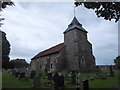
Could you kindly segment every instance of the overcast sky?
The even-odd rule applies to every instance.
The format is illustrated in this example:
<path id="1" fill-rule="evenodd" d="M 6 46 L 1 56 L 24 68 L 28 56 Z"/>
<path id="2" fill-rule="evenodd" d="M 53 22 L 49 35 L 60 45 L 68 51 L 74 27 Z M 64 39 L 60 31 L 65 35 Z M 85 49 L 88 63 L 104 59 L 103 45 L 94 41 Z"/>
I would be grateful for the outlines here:
<path id="1" fill-rule="evenodd" d="M 63 33 L 66 29 L 70 23 L 74 16 L 73 2 L 45 2 L 47 3 L 41 2 L 15 2 L 15 6 L 6 8 L 2 13 L 2 16 L 5 17 L 4 26 L 3 24 L 2 30 L 7 33 L 7 38 L 11 44 L 10 59 L 21 58 L 23 58 L 27 60 L 27 62 L 30 62 L 32 57 L 36 55 L 38 53 L 42 51 L 60 43 L 64 41 L 64 38 Z M 113 21 L 107 21 L 102 18 L 97 18 L 93 10 L 89 10 L 83 7 L 77 7 L 76 10 L 76 16 L 78 20 L 88 32 L 88 40 L 92 43 L 93 53 L 96 59 L 96 64 L 114 64 L 113 61 L 118 55 L 118 24 Z"/>

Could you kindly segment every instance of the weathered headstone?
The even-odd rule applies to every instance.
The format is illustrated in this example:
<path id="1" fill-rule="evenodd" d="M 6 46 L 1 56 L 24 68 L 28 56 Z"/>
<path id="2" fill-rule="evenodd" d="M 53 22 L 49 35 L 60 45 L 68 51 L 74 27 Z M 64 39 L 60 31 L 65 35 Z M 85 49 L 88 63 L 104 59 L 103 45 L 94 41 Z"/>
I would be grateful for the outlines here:
<path id="1" fill-rule="evenodd" d="M 15 76 L 17 78 L 19 78 L 20 72 L 18 71 L 16 71 Z"/>
<path id="2" fill-rule="evenodd" d="M 30 78 L 34 78 L 35 76 L 35 71 L 31 71 Z"/>
<path id="3" fill-rule="evenodd" d="M 41 78 L 42 74 L 43 73 L 39 72 L 38 73 L 34 78 L 33 83 L 33 87 L 39 87 L 40 85 Z"/>
<path id="4" fill-rule="evenodd" d="M 88 80 L 84 80 L 83 83 L 83 90 L 89 90 L 89 84 Z"/>
<path id="5" fill-rule="evenodd" d="M 82 79 L 82 77 L 81 73 L 78 73 L 77 78 L 77 83 L 81 83 Z"/>
<path id="6" fill-rule="evenodd" d="M 57 90 L 58 90 L 59 86 L 59 74 L 57 73 L 55 73 L 53 77 L 54 85 L 54 89 Z"/>
<path id="7" fill-rule="evenodd" d="M 71 74 L 71 83 L 72 85 L 76 85 L 76 75 L 74 69 Z"/>
<path id="8" fill-rule="evenodd" d="M 76 90 L 80 90 L 80 86 L 78 82 L 76 85 Z"/>
<path id="9" fill-rule="evenodd" d="M 12 72 L 12 69 L 8 69 L 7 72 L 10 73 Z"/>
<path id="10" fill-rule="evenodd" d="M 112 64 L 109 68 L 109 76 L 112 76 L 110 77 L 114 76 L 114 72 L 112 66 Z"/>
<path id="11" fill-rule="evenodd" d="M 52 80 L 52 73 L 48 73 L 47 75 L 47 79 L 50 80 Z"/>
<path id="12" fill-rule="evenodd" d="M 39 71 L 37 76 L 41 78 L 42 77 L 42 73 Z"/>
<path id="13" fill-rule="evenodd" d="M 65 70 L 64 76 L 67 77 L 69 74 L 68 70 Z"/>
<path id="14" fill-rule="evenodd" d="M 33 87 L 39 87 L 40 85 L 40 77 L 36 76 L 35 75 L 33 82 Z"/>
<path id="15" fill-rule="evenodd" d="M 25 80 L 28 80 L 30 76 L 29 73 L 29 71 L 26 71 L 25 74 Z"/>
<path id="16" fill-rule="evenodd" d="M 23 73 L 20 73 L 19 79 L 25 78 L 25 72 L 21 72 Z"/>
<path id="17" fill-rule="evenodd" d="M 64 76 L 60 75 L 62 76 L 59 76 L 59 87 L 62 87 L 60 88 L 64 87 Z"/>
<path id="18" fill-rule="evenodd" d="M 66 78 L 69 74 L 68 70 L 67 72 L 66 70 L 64 75 Z"/>
<path id="19" fill-rule="evenodd" d="M 53 85 L 52 84 L 52 73 L 50 72 L 48 73 L 47 74 L 47 79 L 49 80 L 49 84 Z"/>
<path id="20" fill-rule="evenodd" d="M 22 72 L 26 72 L 27 70 L 27 68 L 19 68 L 19 70 L 22 74 Z"/>
<path id="21" fill-rule="evenodd" d="M 16 70 L 14 68 L 11 73 L 13 75 L 15 75 L 16 74 Z"/>

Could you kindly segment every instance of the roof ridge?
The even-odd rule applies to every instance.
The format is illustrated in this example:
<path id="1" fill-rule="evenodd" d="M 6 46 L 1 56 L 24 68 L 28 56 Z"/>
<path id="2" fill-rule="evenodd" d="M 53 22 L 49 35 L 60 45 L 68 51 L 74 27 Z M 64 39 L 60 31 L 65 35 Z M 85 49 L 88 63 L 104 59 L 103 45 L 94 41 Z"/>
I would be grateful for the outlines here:
<path id="1" fill-rule="evenodd" d="M 62 44 L 63 44 L 65 43 L 60 43 L 58 44 L 53 46 L 47 49 L 40 52 L 40 53 L 51 49 Z"/>
<path id="2" fill-rule="evenodd" d="M 64 43 L 60 43 L 56 45 L 51 47 L 52 48 L 49 48 L 40 52 L 31 59 L 32 60 L 41 56 L 43 56 L 53 53 L 60 51 L 64 45 Z"/>

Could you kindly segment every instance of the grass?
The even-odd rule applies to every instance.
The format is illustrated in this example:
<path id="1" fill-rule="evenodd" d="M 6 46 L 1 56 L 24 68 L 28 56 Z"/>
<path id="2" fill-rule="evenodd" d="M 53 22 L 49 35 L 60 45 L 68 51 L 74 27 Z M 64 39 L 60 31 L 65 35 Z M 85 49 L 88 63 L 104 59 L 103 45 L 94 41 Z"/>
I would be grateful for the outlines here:
<path id="1" fill-rule="evenodd" d="M 99 79 L 91 81 L 89 83 L 90 88 L 112 88 L 117 86 L 118 82 L 118 78 L 116 77 L 110 77 L 105 80 L 99 80 Z"/>
<path id="2" fill-rule="evenodd" d="M 2 87 L 5 88 L 31 88 L 32 86 L 32 84 L 33 80 L 30 80 L 26 81 L 23 79 L 19 80 L 15 78 L 15 77 L 11 75 L 7 72 L 3 72 L 3 73 L 2 77 L 3 75 L 2 80 Z"/>
<path id="3" fill-rule="evenodd" d="M 90 80 L 89 81 L 89 87 L 92 88 L 112 88 L 117 86 L 118 84 L 118 71 L 115 71 L 115 76 L 113 77 L 108 77 L 108 78 L 104 80 L 98 79 L 91 80 L 90 78 L 93 77 L 93 78 L 97 76 L 96 75 L 95 73 L 82 73 L 81 75 L 83 80 L 86 79 Z M 3 72 L 2 79 L 2 87 L 5 88 L 34 88 L 32 87 L 33 79 L 30 79 L 26 81 L 23 79 L 19 80 L 15 78 L 16 77 L 7 72 Z M 41 80 L 41 86 L 37 88 L 52 88 L 52 86 L 46 83 L 50 82 L 44 78 L 46 78 L 46 77 L 44 73 L 43 74 L 43 78 Z M 70 77 L 66 77 L 65 80 L 65 88 L 75 88 L 75 85 L 70 85 Z M 83 87 L 82 84 L 83 83 L 80 83 L 80 87 Z"/>
<path id="4" fill-rule="evenodd" d="M 0 90 L 2 87 L 2 72 L 0 72 Z"/>
<path id="5" fill-rule="evenodd" d="M 89 81 L 89 87 L 92 88 L 116 88 L 114 87 L 118 86 L 118 76 L 119 74 L 117 73 L 120 73 L 119 71 L 115 71 L 114 73 L 114 77 L 107 77 L 107 79 L 103 79 L 103 80 L 98 78 L 101 78 L 99 76 L 101 75 L 97 76 L 96 75 L 95 73 L 86 73 L 82 74 L 83 78 L 84 79 L 88 79 Z M 99 79 L 92 80 L 90 79 L 91 77 L 96 78 L 96 77 Z M 106 73 L 108 71 L 103 71 L 103 73 Z"/>

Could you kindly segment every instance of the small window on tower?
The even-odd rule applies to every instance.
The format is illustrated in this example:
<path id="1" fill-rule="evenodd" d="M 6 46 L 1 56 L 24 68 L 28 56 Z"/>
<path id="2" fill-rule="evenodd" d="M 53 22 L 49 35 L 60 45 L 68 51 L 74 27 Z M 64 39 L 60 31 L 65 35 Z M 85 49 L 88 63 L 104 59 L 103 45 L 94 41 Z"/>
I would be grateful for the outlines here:
<path id="1" fill-rule="evenodd" d="M 85 58 L 83 57 L 82 56 L 81 63 L 85 63 Z"/>

